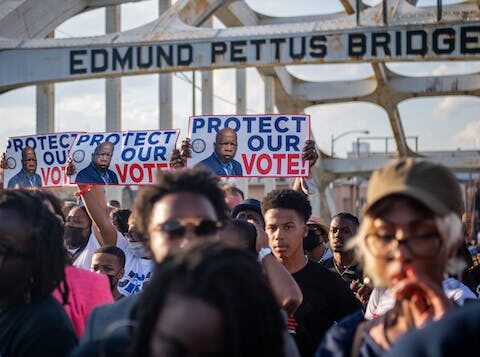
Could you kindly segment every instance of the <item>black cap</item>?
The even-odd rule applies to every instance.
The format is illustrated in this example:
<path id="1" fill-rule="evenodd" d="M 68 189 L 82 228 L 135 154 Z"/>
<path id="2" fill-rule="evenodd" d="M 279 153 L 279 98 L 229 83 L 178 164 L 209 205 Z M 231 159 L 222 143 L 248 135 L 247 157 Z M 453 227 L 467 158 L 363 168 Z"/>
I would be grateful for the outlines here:
<path id="1" fill-rule="evenodd" d="M 261 205 L 260 201 L 255 199 L 249 198 L 250 199 L 245 199 L 242 203 L 236 206 L 232 209 L 231 216 L 232 218 L 236 218 L 236 217 L 240 212 L 248 209 L 251 210 L 256 211 L 259 215 L 263 217 L 261 209 Z"/>

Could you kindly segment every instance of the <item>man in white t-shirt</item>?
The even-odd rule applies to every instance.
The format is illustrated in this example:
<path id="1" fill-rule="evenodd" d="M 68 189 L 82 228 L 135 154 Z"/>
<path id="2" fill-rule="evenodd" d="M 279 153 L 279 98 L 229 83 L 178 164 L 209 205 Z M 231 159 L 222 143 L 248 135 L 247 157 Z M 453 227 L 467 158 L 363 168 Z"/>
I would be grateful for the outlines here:
<path id="1" fill-rule="evenodd" d="M 118 283 L 118 289 L 121 294 L 126 296 L 138 293 L 142 290 L 143 284 L 150 280 L 153 267 L 153 263 L 151 259 L 150 254 L 139 240 L 139 236 L 135 234 L 132 215 L 130 216 L 129 223 L 129 231 L 124 235 L 117 231 L 110 218 L 108 211 L 107 203 L 102 186 L 94 186 L 84 192 L 82 197 L 89 214 L 92 220 L 97 226 L 100 232 L 101 238 L 99 242 L 101 246 L 109 245 L 116 246 L 123 250 L 126 259 L 125 264 L 125 273 Z"/>

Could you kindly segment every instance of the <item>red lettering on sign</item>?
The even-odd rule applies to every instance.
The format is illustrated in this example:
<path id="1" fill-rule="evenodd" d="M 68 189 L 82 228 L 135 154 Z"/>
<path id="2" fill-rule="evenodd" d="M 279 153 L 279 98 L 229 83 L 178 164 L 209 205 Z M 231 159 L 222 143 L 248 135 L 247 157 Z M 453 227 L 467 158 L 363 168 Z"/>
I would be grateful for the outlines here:
<path id="1" fill-rule="evenodd" d="M 256 154 L 252 154 L 250 158 L 250 161 L 248 161 L 248 158 L 246 154 L 242 154 L 241 156 L 243 161 L 247 176 L 248 175 L 250 175 L 252 171 L 256 156 Z"/>
<path id="2" fill-rule="evenodd" d="M 256 168 L 257 166 L 257 170 L 261 175 L 265 175 L 269 173 L 272 167 L 272 159 L 266 154 L 261 154 L 258 158 Z M 264 163 L 266 162 L 266 166 L 261 164 Z M 266 167 L 261 167 L 264 166 Z"/>
<path id="3" fill-rule="evenodd" d="M 288 168 L 287 173 L 290 175 L 299 175 L 299 165 L 301 158 L 300 154 L 288 154 L 287 157 L 287 166 Z"/>
<path id="4" fill-rule="evenodd" d="M 134 163 L 132 164 L 115 164 L 115 169 L 119 176 L 119 183 L 130 183 L 130 180 L 137 184 L 140 183 L 154 183 L 154 170 L 164 170 L 169 168 L 169 163 Z"/>
<path id="5" fill-rule="evenodd" d="M 276 164 L 277 168 L 276 172 L 279 176 L 281 174 L 282 162 L 285 159 L 286 155 L 284 154 L 273 154 L 273 159 L 276 160 Z"/>
<path id="6" fill-rule="evenodd" d="M 55 185 L 55 186 L 59 185 L 63 185 L 69 183 L 69 178 L 64 174 L 65 167 L 51 167 L 43 168 L 43 166 L 40 170 L 41 178 L 42 176 L 42 181 L 44 186 L 50 186 Z"/>

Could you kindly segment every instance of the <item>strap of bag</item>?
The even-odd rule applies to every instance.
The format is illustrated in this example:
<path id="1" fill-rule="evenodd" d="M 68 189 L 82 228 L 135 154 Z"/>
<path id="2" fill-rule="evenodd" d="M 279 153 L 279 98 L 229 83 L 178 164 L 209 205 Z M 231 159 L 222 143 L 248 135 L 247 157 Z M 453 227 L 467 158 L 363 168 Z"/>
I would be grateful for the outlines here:
<path id="1" fill-rule="evenodd" d="M 352 344 L 350 356 L 355 357 L 359 356 L 360 348 L 363 337 L 363 334 L 367 326 L 367 321 L 362 321 L 357 327 L 354 336 Z"/>

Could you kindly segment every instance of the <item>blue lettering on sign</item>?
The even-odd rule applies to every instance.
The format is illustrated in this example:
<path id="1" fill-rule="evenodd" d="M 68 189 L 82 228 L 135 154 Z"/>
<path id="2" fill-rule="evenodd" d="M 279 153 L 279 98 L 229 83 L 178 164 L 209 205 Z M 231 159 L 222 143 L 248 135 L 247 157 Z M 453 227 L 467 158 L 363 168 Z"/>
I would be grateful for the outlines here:
<path id="1" fill-rule="evenodd" d="M 22 145 L 23 147 L 22 143 L 23 144 L 21 139 L 15 138 L 17 139 L 13 139 L 13 143 L 14 149 L 15 152 L 23 150 L 22 149 Z"/>
<path id="2" fill-rule="evenodd" d="M 103 134 L 94 134 L 91 139 L 90 144 L 91 145 L 96 145 L 94 146 L 100 145 L 101 142 L 104 136 Z"/>
<path id="3" fill-rule="evenodd" d="M 121 156 L 122 160 L 126 162 L 132 161 L 135 156 L 135 150 L 132 148 L 126 148 L 122 151 Z"/>
<path id="4" fill-rule="evenodd" d="M 82 134 L 79 138 L 76 145 L 79 146 L 84 143 L 88 142 L 88 141 L 90 137 L 90 135 L 88 134 Z"/>
<path id="5" fill-rule="evenodd" d="M 111 142 L 114 145 L 118 144 L 120 140 L 120 135 L 116 133 L 113 133 L 109 135 L 105 138 L 105 141 Z"/>
<path id="6" fill-rule="evenodd" d="M 146 133 L 144 132 L 140 132 L 138 133 L 137 134 L 135 138 L 134 145 L 135 146 L 143 146 L 145 142 Z"/>
<path id="7" fill-rule="evenodd" d="M 241 125 L 239 119 L 235 117 L 229 117 L 225 122 L 224 128 L 225 127 L 227 127 L 233 129 L 234 131 L 238 131 Z M 230 124 L 233 123 L 233 126 Z"/>
<path id="8" fill-rule="evenodd" d="M 259 119 L 259 132 L 262 133 L 267 133 L 271 132 L 271 117 L 260 116 Z"/>
<path id="9" fill-rule="evenodd" d="M 262 137 L 258 135 L 254 135 L 249 138 L 247 143 L 249 150 L 254 151 L 258 151 L 262 149 L 264 145 L 264 141 Z"/>
<path id="10" fill-rule="evenodd" d="M 148 144 L 152 145 L 156 145 L 160 143 L 159 142 L 158 136 L 160 136 L 160 133 L 158 132 L 154 132 L 150 134 L 147 139 L 148 143 Z"/>
<path id="11" fill-rule="evenodd" d="M 275 152 L 280 151 L 284 148 L 286 152 L 293 151 L 300 151 L 299 148 L 300 138 L 295 135 L 285 135 L 287 136 L 277 135 L 273 136 L 273 135 L 262 136 L 258 135 L 253 135 L 248 138 L 247 145 L 250 151 L 258 151 L 267 150 Z"/>
<path id="12" fill-rule="evenodd" d="M 36 149 L 37 145 L 36 144 L 36 140 L 34 138 L 30 137 L 28 138 L 27 138 L 25 142 L 25 146 L 28 146 L 34 148 L 32 149 Z"/>
<path id="13" fill-rule="evenodd" d="M 54 162 L 54 157 L 52 153 L 50 152 L 45 152 L 44 155 L 43 159 L 46 164 L 48 165 L 52 165 Z"/>
<path id="14" fill-rule="evenodd" d="M 282 123 L 288 122 L 288 118 L 284 116 L 279 116 L 281 117 L 278 117 L 274 124 L 275 130 L 281 133 L 284 133 L 288 131 L 288 127 L 284 126 L 283 128 L 281 127 L 280 126 L 281 123 L 284 122 Z"/>
<path id="15" fill-rule="evenodd" d="M 254 117 L 242 117 L 243 121 L 247 123 L 247 133 L 249 133 L 253 132 L 252 126 L 253 122 L 258 118 Z"/>
<path id="16" fill-rule="evenodd" d="M 165 142 L 167 145 L 170 141 L 171 137 L 175 135 L 176 133 L 176 131 L 165 131 L 164 134 L 165 135 L 167 136 L 165 140 Z"/>
<path id="17" fill-rule="evenodd" d="M 292 120 L 296 122 L 296 132 L 301 132 L 301 125 L 306 121 L 306 117 L 302 116 L 292 116 Z"/>
<path id="18" fill-rule="evenodd" d="M 192 133 L 196 133 L 198 129 L 200 129 L 204 127 L 205 125 L 205 119 L 203 118 L 194 118 L 192 125 Z"/>
<path id="19" fill-rule="evenodd" d="M 135 133 L 131 132 L 126 132 L 128 133 L 123 133 L 124 141 L 124 145 L 127 146 L 129 145 L 129 138 L 135 135 Z"/>

